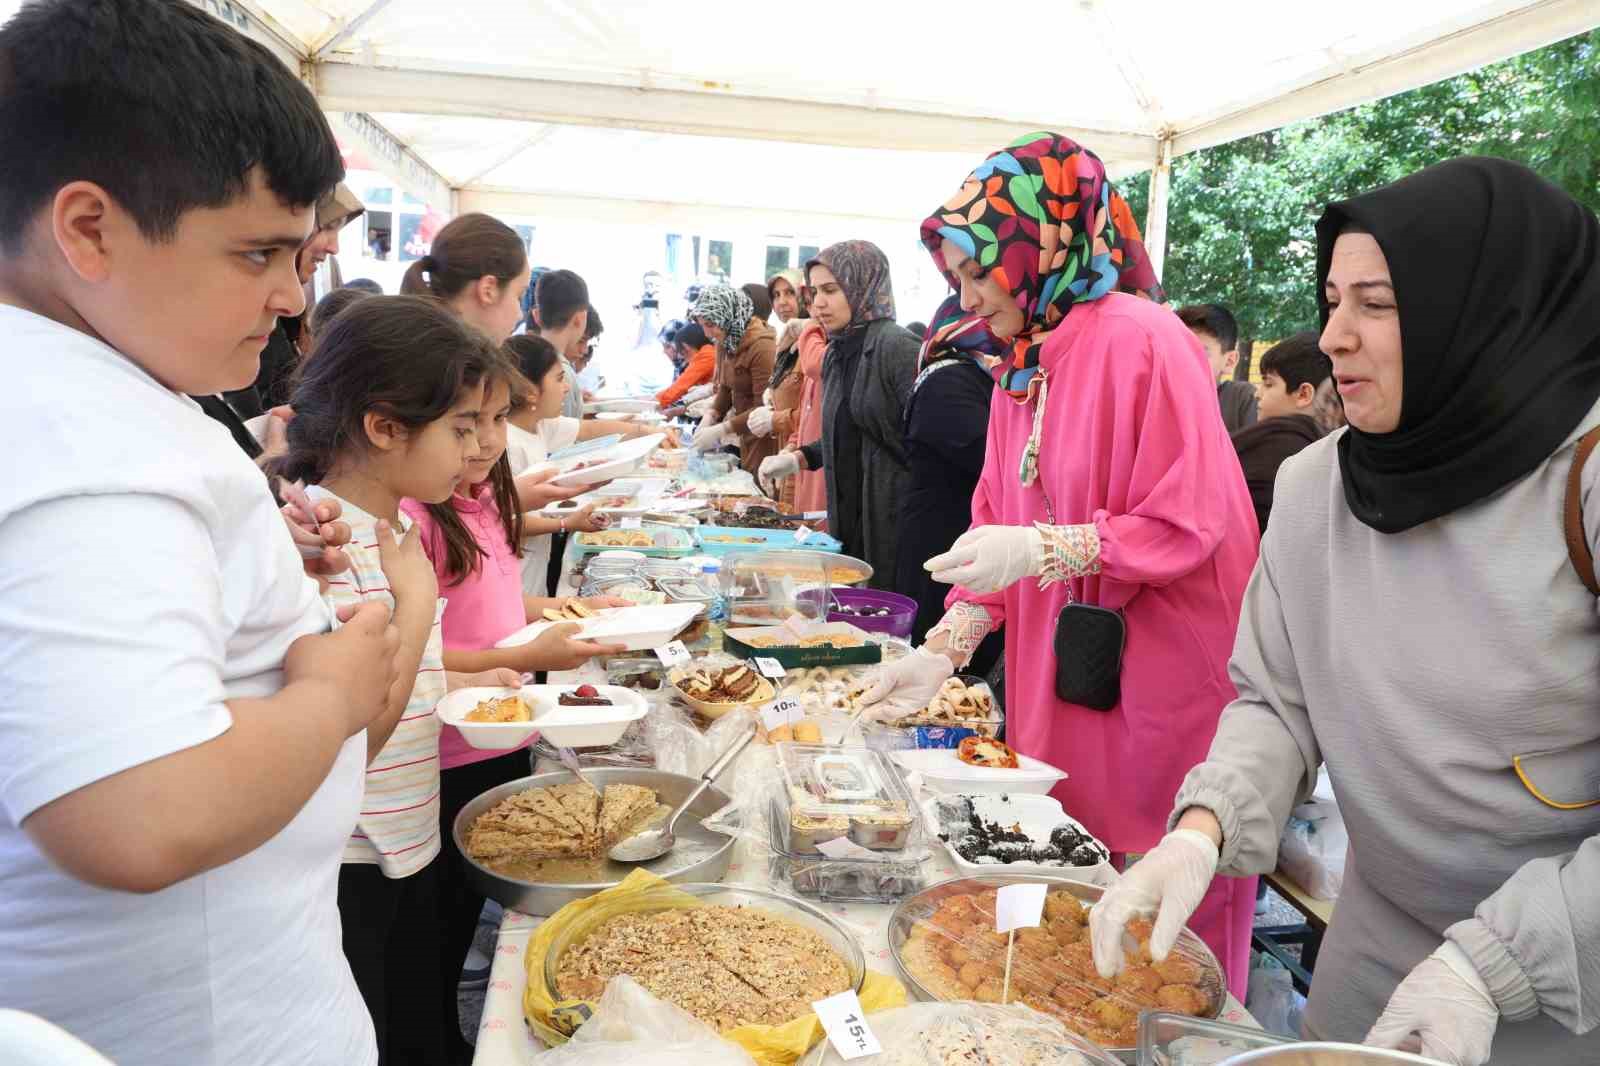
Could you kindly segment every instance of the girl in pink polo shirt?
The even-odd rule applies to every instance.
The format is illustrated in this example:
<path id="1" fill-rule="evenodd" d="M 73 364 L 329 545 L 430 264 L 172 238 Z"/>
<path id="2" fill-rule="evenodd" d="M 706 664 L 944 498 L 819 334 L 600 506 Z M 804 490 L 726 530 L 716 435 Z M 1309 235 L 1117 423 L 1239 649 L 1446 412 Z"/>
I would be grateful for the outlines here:
<path id="1" fill-rule="evenodd" d="M 429 505 L 406 499 L 402 508 L 420 527 L 423 547 L 435 567 L 440 593 L 447 601 L 442 622 L 445 667 L 454 672 L 471 673 L 508 667 L 521 673 L 575 668 L 593 656 L 620 652 L 622 648 L 572 639 L 576 626 L 553 626 L 532 643 L 498 650 L 494 644 L 541 617 L 544 609 L 563 605 L 564 600 L 523 595 L 521 572 L 522 517 L 505 452 L 512 380 L 521 376 L 502 355 L 484 377 L 484 402 L 477 421 L 478 454 L 469 463 L 461 486 L 447 502 Z M 444 726 L 439 740 L 441 775 L 440 812 L 441 854 L 439 884 L 441 953 L 447 1032 L 457 1032 L 456 987 L 484 900 L 467 882 L 465 861 L 454 844 L 451 827 L 461 808 L 484 791 L 532 772 L 525 747 L 506 752 L 470 748 L 454 727 Z M 628 606 L 627 601 L 604 597 L 581 601 L 592 607 Z"/>

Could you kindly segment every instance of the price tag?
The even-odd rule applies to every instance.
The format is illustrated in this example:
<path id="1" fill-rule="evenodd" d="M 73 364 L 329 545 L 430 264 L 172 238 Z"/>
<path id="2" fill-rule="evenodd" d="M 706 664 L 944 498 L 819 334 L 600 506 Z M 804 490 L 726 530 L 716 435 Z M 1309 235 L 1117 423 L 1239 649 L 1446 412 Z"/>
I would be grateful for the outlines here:
<path id="1" fill-rule="evenodd" d="M 669 668 L 686 664 L 691 661 L 692 657 L 682 641 L 675 640 L 654 649 L 654 654 L 663 665 Z"/>
<path id="2" fill-rule="evenodd" d="M 620 518 L 619 529 L 642 529 L 642 519 L 638 516 L 629 516 Z"/>
<path id="3" fill-rule="evenodd" d="M 881 860 L 881 855 L 857 844 L 845 837 L 817 843 L 817 850 L 829 859 L 852 859 Z"/>
<path id="4" fill-rule="evenodd" d="M 794 531 L 793 538 L 796 543 L 803 543 L 809 539 L 815 532 L 808 527 L 803 525 Z"/>
<path id="5" fill-rule="evenodd" d="M 996 905 L 996 932 L 1005 933 L 1021 928 L 1040 926 L 1047 886 L 1043 884 L 1015 884 L 1000 887 L 997 892 Z"/>
<path id="6" fill-rule="evenodd" d="M 822 511 L 816 511 L 804 512 L 801 517 L 807 521 L 819 521 L 828 518 L 828 512 L 824 510 Z"/>
<path id="7" fill-rule="evenodd" d="M 850 1060 L 881 1053 L 881 1046 L 865 1020 L 865 1013 L 855 992 L 849 990 L 816 1002 L 812 1005 L 831 1043 L 843 1059 Z"/>
<path id="8" fill-rule="evenodd" d="M 780 698 L 763 706 L 759 712 L 764 728 L 769 732 L 784 725 L 790 725 L 802 720 L 805 716 L 800 704 L 792 698 Z"/>
<path id="9" fill-rule="evenodd" d="M 768 678 L 775 681 L 782 681 L 786 676 L 787 671 L 779 661 L 770 657 L 755 657 L 752 661 L 759 673 Z"/>

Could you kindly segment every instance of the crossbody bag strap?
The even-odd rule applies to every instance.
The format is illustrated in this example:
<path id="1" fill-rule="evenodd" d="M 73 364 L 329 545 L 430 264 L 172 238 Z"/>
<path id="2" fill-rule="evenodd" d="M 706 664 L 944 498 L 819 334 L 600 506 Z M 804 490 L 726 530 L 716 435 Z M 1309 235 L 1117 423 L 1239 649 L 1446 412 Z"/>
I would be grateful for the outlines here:
<path id="1" fill-rule="evenodd" d="M 1600 442 L 1600 426 L 1586 434 L 1578 442 L 1567 480 L 1564 509 L 1564 529 L 1570 561 L 1582 581 L 1591 594 L 1600 597 L 1600 580 L 1597 580 L 1594 558 L 1587 540 L 1582 512 L 1582 475 L 1584 466 L 1591 453 Z"/>

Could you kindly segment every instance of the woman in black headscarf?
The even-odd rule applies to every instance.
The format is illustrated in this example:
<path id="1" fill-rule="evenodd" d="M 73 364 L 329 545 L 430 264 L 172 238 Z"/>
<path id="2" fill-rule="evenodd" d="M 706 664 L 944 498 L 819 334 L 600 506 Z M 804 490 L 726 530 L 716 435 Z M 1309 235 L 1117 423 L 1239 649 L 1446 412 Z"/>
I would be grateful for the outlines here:
<path id="1" fill-rule="evenodd" d="M 1287 460 L 1278 477 L 1273 515 L 1245 601 L 1231 670 L 1239 698 L 1225 710 L 1208 759 L 1189 774 L 1175 801 L 1171 833 L 1109 892 L 1090 918 L 1097 959 L 1109 971 L 1123 925 L 1132 914 L 1160 911 L 1152 948 L 1185 919 L 1212 876 L 1270 872 L 1289 811 L 1310 794 L 1325 761 L 1351 837 L 1337 912 L 1319 956 L 1305 1024 L 1308 1036 L 1408 1048 L 1448 1063 L 1562 1066 L 1600 1060 L 1600 628 L 1590 556 L 1600 541 L 1600 465 L 1580 446 L 1600 439 L 1600 223 L 1589 211 L 1524 167 L 1497 159 L 1452 160 L 1327 209 L 1317 228 L 1323 335 L 1349 425 Z"/>
<path id="2" fill-rule="evenodd" d="M 806 469 L 826 471 L 830 534 L 842 541 L 844 553 L 860 557 L 873 566 L 872 587 L 894 589 L 903 532 L 902 506 L 910 486 L 910 471 L 903 437 L 904 411 L 915 374 L 920 339 L 896 324 L 887 257 L 869 241 L 844 241 L 826 248 L 806 265 L 810 311 L 828 332 L 829 345 L 823 366 L 822 439 L 795 451 L 780 452 L 761 463 L 760 476 L 769 485 Z"/>

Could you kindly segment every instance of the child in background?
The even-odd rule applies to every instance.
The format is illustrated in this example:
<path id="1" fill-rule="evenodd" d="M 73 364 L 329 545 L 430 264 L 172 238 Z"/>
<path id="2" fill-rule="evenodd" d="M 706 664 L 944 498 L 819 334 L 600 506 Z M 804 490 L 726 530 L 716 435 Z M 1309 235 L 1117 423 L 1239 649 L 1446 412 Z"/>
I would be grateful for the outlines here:
<path id="1" fill-rule="evenodd" d="M 516 361 L 522 376 L 515 394 L 510 397 L 511 409 L 507 432 L 507 453 L 512 474 L 520 478 L 543 467 L 549 454 L 576 443 L 582 424 L 561 414 L 568 386 L 558 354 L 550 342 L 535 334 L 512 337 L 505 345 L 506 352 Z M 524 516 L 521 570 L 524 595 L 543 596 L 552 591 L 547 583 L 553 534 L 596 531 L 608 527 L 607 517 L 595 514 L 592 503 L 553 518 L 534 512 Z"/>
<path id="2" fill-rule="evenodd" d="M 405 500 L 401 506 L 416 522 L 447 604 L 442 617 L 443 662 L 450 670 L 472 673 L 506 667 L 521 673 L 575 668 L 593 656 L 617 653 L 621 648 L 572 639 L 577 626 L 555 625 L 529 644 L 497 650 L 494 644 L 567 601 L 523 595 L 519 557 L 524 523 L 506 455 L 506 437 L 515 369 L 499 351 L 482 384 L 484 393 L 475 430 L 477 448 L 456 491 L 444 502 Z M 439 901 L 437 915 L 441 948 L 436 964 L 442 985 L 445 1038 L 450 1047 L 448 1061 L 458 1060 L 469 1052 L 460 1038 L 455 992 L 484 899 L 468 882 L 466 863 L 452 840 L 451 827 L 462 806 L 489 788 L 529 775 L 532 769 L 526 747 L 506 752 L 471 748 L 454 727 L 445 726 L 440 737 L 441 786 L 438 825 L 444 854 L 439 862 Z M 580 601 L 592 608 L 628 605 L 626 601 L 603 597 Z"/>
<path id="3" fill-rule="evenodd" d="M 0 634 L 0 963 L 0 1003 L 45 1017 L 123 1066 L 367 1066 L 377 1060 L 372 1027 L 341 950 L 336 888 L 341 852 L 359 813 L 367 751 L 386 734 L 400 635 L 379 603 L 345 611 L 337 632 L 258 468 L 187 395 L 249 389 L 277 318 L 299 315 L 305 302 L 294 258 L 313 230 L 314 205 L 342 176 L 339 148 L 312 94 L 275 55 L 183 0 L 58 0 L 21 6 L 0 29 L 0 347 L 7 355 L 8 386 L 0 395 Z M 336 506 L 325 501 L 307 519 L 309 547 L 338 544 Z"/>
<path id="4" fill-rule="evenodd" d="M 269 468 L 283 477 L 309 483 L 308 497 L 337 499 L 352 530 L 350 572 L 329 581 L 324 596 L 336 606 L 374 601 L 393 607 L 402 581 L 415 587 L 395 611 L 402 634 L 402 688 L 406 695 L 369 735 L 374 752 L 366 770 L 366 794 L 354 833 L 345 848 L 338 889 L 344 950 L 376 1028 L 380 1063 L 390 1066 L 437 1064 L 444 1057 L 443 1018 L 439 1013 L 436 857 L 439 852 L 439 725 L 433 709 L 446 690 L 436 577 L 415 527 L 399 511 L 402 497 L 441 503 L 457 488 L 478 448 L 475 431 L 484 391 L 483 378 L 495 355 L 487 341 L 429 299 L 367 295 L 319 331 L 317 347 L 300 372 L 291 403 L 297 415 L 288 425 L 288 451 Z M 380 544 L 396 529 L 408 530 L 394 563 L 379 567 Z"/>
<path id="5" fill-rule="evenodd" d="M 1264 534 L 1268 525 L 1277 473 L 1284 461 L 1320 438 L 1325 432 L 1316 415 L 1318 388 L 1332 377 L 1331 359 L 1320 350 L 1318 333 L 1304 331 L 1276 344 L 1261 360 L 1261 383 L 1256 387 L 1259 421 L 1231 434 L 1250 492 L 1260 531 Z"/>

